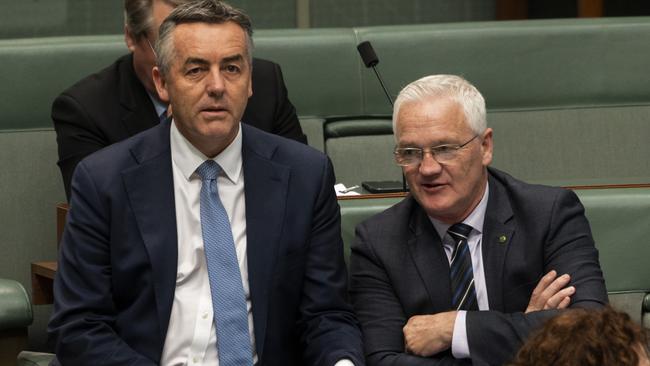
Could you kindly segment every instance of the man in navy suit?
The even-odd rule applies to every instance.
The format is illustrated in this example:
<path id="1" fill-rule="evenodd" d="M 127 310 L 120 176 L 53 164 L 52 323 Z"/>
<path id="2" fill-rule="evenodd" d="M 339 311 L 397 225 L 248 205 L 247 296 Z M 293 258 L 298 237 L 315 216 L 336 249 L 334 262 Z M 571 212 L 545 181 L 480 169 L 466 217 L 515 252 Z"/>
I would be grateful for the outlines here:
<path id="1" fill-rule="evenodd" d="M 608 301 L 597 253 L 583 207 L 574 193 L 564 189 L 527 184 L 488 166 L 492 159 L 492 129 L 486 126 L 485 101 L 477 89 L 465 80 L 454 75 L 434 75 L 412 82 L 401 91 L 395 103 L 393 118 L 396 141 L 395 160 L 403 169 L 411 194 L 401 202 L 359 225 L 350 260 L 352 300 L 361 324 L 367 361 L 372 365 L 447 365 L 451 364 L 500 365 L 508 362 L 529 332 L 560 309 L 568 307 L 600 307 Z"/>
<path id="2" fill-rule="evenodd" d="M 161 26 L 154 80 L 160 97 L 172 105 L 173 119 L 94 154 L 80 162 L 73 179 L 71 206 L 59 258 L 53 314 L 48 329 L 55 345 L 58 362 L 65 365 L 325 365 L 364 365 L 360 333 L 346 294 L 346 275 L 332 167 L 326 156 L 306 146 L 239 123 L 251 91 L 251 23 L 246 15 L 217 0 L 204 0 L 176 8 Z M 213 235 L 217 226 L 207 219 L 225 215 L 227 228 L 216 240 Z M 231 260 L 212 256 L 215 247 L 233 254 Z M 204 166 L 219 167 L 217 176 L 207 181 Z M 224 308 L 220 299 L 237 297 L 239 292 L 242 296 Z M 222 276 L 222 269 L 235 267 L 235 277 Z M 207 191 L 213 206 L 204 205 Z M 217 215 L 214 204 L 221 207 L 222 215 Z"/>

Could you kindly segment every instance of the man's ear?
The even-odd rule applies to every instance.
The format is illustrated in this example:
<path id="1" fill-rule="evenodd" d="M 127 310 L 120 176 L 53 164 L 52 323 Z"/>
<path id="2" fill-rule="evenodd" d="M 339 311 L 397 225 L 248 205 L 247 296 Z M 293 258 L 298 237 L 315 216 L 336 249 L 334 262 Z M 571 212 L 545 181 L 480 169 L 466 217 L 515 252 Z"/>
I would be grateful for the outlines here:
<path id="1" fill-rule="evenodd" d="M 166 81 L 158 66 L 155 66 L 152 71 L 153 80 L 159 97 L 164 103 L 169 103 L 169 94 L 168 94 Z"/>
<path id="2" fill-rule="evenodd" d="M 481 146 L 482 154 L 482 162 L 484 166 L 488 166 L 492 162 L 493 152 L 493 131 L 491 128 L 487 128 L 485 132 L 483 133 Z"/>
<path id="3" fill-rule="evenodd" d="M 251 60 L 249 63 L 249 71 L 250 69 L 249 75 L 249 79 L 248 94 L 248 98 L 249 98 L 253 95 L 252 82 L 252 71 L 253 65 Z"/>
<path id="4" fill-rule="evenodd" d="M 124 32 L 125 42 L 130 52 L 134 52 L 136 45 L 136 40 L 133 36 L 133 35 L 129 29 L 125 24 L 124 28 Z"/>

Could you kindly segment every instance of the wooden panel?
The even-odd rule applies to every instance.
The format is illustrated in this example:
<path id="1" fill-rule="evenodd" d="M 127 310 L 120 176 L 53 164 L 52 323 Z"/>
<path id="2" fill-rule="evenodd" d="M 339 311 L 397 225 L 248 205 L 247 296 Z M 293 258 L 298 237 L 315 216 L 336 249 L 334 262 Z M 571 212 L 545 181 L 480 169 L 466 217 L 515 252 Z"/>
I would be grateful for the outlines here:
<path id="1" fill-rule="evenodd" d="M 504 20 L 527 19 L 528 17 L 528 0 L 496 0 L 496 20 Z"/>
<path id="2" fill-rule="evenodd" d="M 27 348 L 27 327 L 23 328 L 0 331 L 0 365 L 16 365 L 16 359 L 19 353 Z"/>
<path id="3" fill-rule="evenodd" d="M 603 9 L 603 0 L 578 0 L 578 17 L 602 17 L 604 12 Z"/>
<path id="4" fill-rule="evenodd" d="M 66 203 L 61 203 L 56 206 L 56 221 L 57 239 L 56 241 L 58 250 L 62 237 L 65 226 L 67 214 L 69 210 L 69 205 Z"/>
<path id="5" fill-rule="evenodd" d="M 49 261 L 45 262 L 35 262 L 31 264 L 32 295 L 32 303 L 35 305 L 51 304 L 53 301 L 53 280 L 57 270 L 57 263 L 54 261 Z"/>

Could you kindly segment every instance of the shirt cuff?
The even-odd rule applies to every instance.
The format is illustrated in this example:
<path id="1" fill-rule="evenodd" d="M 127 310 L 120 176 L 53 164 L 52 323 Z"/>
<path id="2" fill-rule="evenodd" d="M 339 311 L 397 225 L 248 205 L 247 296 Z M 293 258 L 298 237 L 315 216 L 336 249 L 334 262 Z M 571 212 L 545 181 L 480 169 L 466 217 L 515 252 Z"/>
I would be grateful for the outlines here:
<path id="1" fill-rule="evenodd" d="M 355 366 L 353 362 L 351 360 L 347 359 L 342 359 L 338 361 L 334 366 Z"/>
<path id="2" fill-rule="evenodd" d="M 458 311 L 455 321 L 454 326 L 452 338 L 452 355 L 457 359 L 466 358 L 470 358 L 470 354 L 468 342 L 467 338 L 466 325 L 466 311 Z"/>

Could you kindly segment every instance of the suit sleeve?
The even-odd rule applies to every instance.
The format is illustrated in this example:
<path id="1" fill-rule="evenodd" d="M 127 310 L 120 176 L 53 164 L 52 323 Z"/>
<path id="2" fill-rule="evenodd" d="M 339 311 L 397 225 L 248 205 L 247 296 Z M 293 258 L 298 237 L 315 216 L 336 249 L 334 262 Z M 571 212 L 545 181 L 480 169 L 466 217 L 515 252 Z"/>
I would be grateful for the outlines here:
<path id="1" fill-rule="evenodd" d="M 598 259 L 598 253 L 595 247 L 590 228 L 584 213 L 584 208 L 573 191 L 561 190 L 554 201 L 548 226 L 548 233 L 543 247 L 544 255 L 544 273 L 554 269 L 560 274 L 567 273 L 571 275 L 571 284 L 577 288 L 569 307 L 599 308 L 608 302 L 604 280 Z M 520 312 L 507 314 L 494 311 L 468 312 L 466 325 L 470 352 L 475 365 L 500 364 L 510 361 L 531 331 L 539 327 L 543 322 L 557 313 L 557 311 L 543 311 L 526 314 Z"/>
<path id="2" fill-rule="evenodd" d="M 357 321 L 347 296 L 347 273 L 343 256 L 343 245 L 340 233 L 340 213 L 333 187 L 334 179 L 331 163 L 324 157 L 320 191 L 315 201 L 308 252 L 306 256 L 305 273 L 303 284 L 298 325 L 304 350 L 304 364 L 329 366 L 344 358 L 348 358 L 357 366 L 364 365 L 361 336 Z"/>
<path id="3" fill-rule="evenodd" d="M 73 189 L 75 193 L 69 214 L 58 261 L 58 269 L 54 283 L 55 299 L 52 316 L 48 325 L 48 332 L 55 342 L 54 346 L 58 362 L 63 365 L 155 365 L 155 363 L 135 351 L 117 335 L 112 326 L 115 322 L 117 312 L 112 294 L 112 290 L 109 239 L 109 217 L 108 210 L 100 198 L 90 176 L 81 162 L 73 180 Z"/>
<path id="4" fill-rule="evenodd" d="M 307 137 L 303 132 L 300 125 L 295 108 L 288 97 L 288 93 L 280 66 L 273 62 L 276 87 L 277 103 L 275 107 L 274 124 L 272 133 L 307 144 Z"/>
<path id="5" fill-rule="evenodd" d="M 58 153 L 58 164 L 61 171 L 67 199 L 70 200 L 72 176 L 77 164 L 85 157 L 96 151 L 97 151 L 110 144 L 104 135 L 97 129 L 93 129 L 93 125 L 90 116 L 80 103 L 72 96 L 64 93 L 57 97 L 53 103 L 51 115 L 56 133 L 57 137 Z"/>
<path id="6" fill-rule="evenodd" d="M 457 360 L 448 352 L 428 358 L 420 357 L 405 353 L 404 339 L 402 330 L 408 320 L 393 289 L 391 281 L 380 259 L 374 254 L 370 230 L 365 225 L 359 225 L 356 231 L 356 239 L 351 249 L 350 267 L 351 275 L 350 290 L 355 311 L 360 321 L 364 340 L 364 350 L 368 365 L 377 366 L 421 366 L 456 365 L 471 365 L 471 360 Z"/>

